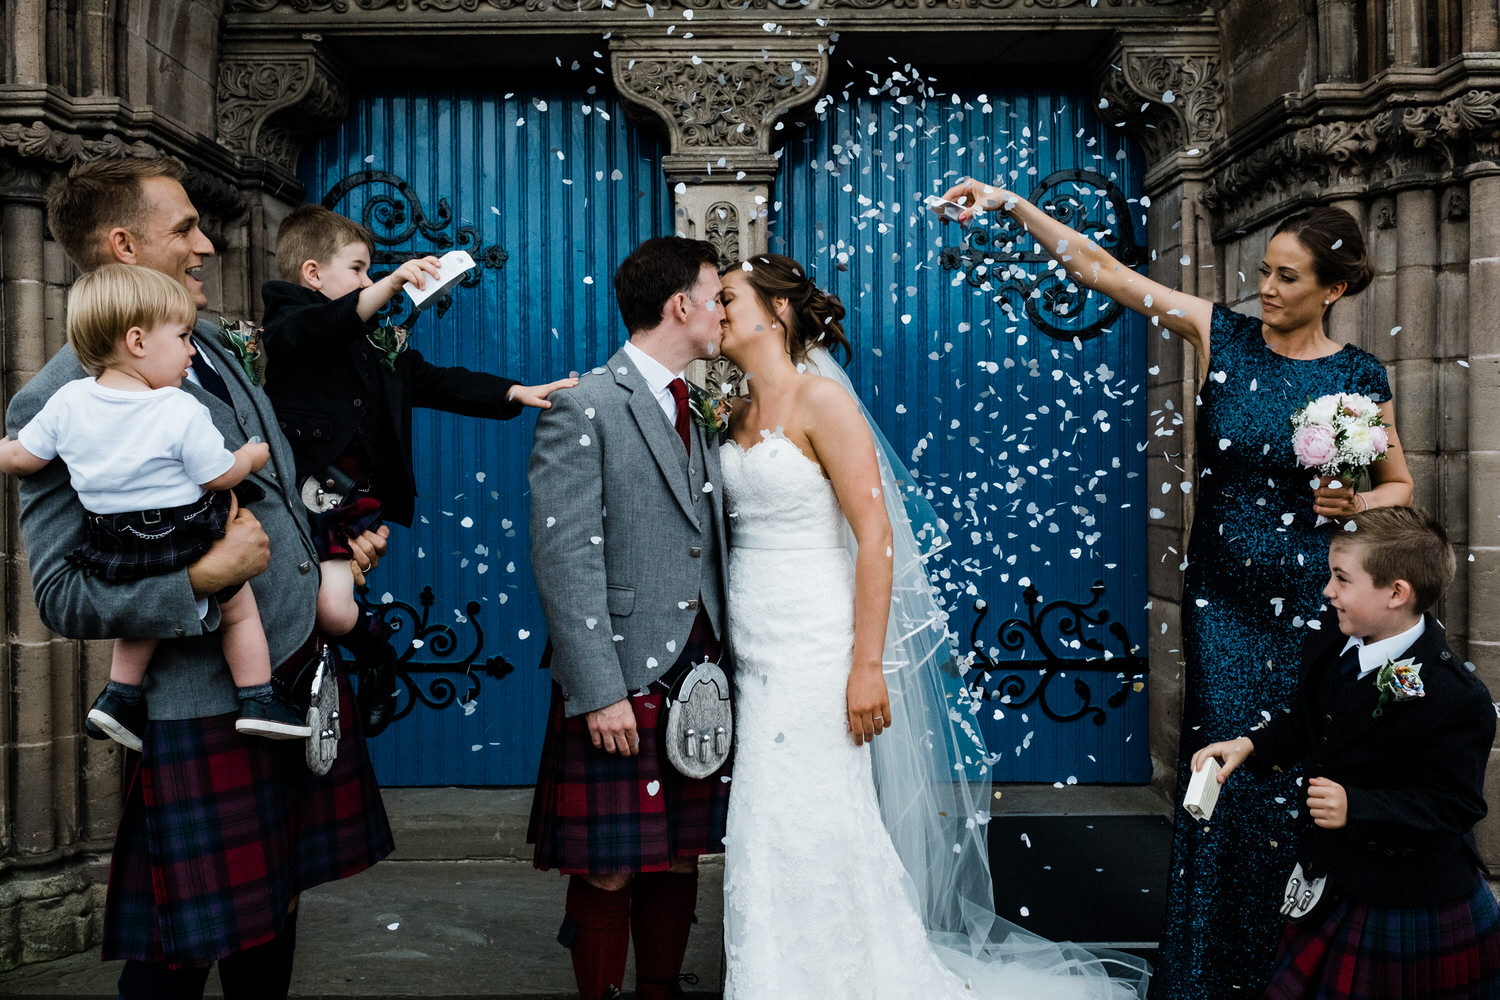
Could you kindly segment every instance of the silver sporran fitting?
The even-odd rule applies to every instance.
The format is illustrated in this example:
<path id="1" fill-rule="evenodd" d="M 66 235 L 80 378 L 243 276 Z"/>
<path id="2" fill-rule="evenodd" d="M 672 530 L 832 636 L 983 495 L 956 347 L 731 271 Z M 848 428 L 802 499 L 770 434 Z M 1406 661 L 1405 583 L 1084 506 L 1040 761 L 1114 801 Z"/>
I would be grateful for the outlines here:
<path id="1" fill-rule="evenodd" d="M 669 697 L 664 738 L 668 761 L 682 774 L 691 778 L 705 778 L 719 770 L 729 758 L 733 742 L 733 719 L 729 680 L 717 663 L 706 661 L 688 671 L 673 685 Z"/>

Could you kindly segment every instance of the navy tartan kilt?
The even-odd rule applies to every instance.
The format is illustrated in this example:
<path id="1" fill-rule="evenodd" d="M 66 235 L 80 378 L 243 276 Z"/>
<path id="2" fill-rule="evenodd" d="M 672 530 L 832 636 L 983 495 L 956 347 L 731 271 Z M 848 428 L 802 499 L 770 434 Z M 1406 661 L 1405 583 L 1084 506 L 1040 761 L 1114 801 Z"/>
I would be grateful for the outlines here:
<path id="1" fill-rule="evenodd" d="M 665 871 L 677 857 L 723 852 L 733 756 L 717 773 L 703 779 L 689 779 L 672 767 L 660 742 L 665 720 L 666 681 L 691 664 L 718 659 L 721 647 L 701 609 L 685 647 L 675 666 L 645 692 L 630 695 L 640 737 L 639 754 L 627 758 L 593 747 L 584 715 L 566 718 L 559 688 L 554 684 L 527 840 L 535 846 L 534 865 L 541 870 L 555 869 L 565 874 L 606 874 Z"/>
<path id="2" fill-rule="evenodd" d="M 1301 998 L 1334 1000 L 1476 1000 L 1500 997 L 1500 909 L 1484 881 L 1476 875 L 1474 891 L 1465 897 L 1432 906 L 1406 907 L 1376 906 L 1343 898 L 1320 924 L 1288 924 L 1274 961 L 1272 977 L 1262 1000 Z"/>
<path id="3" fill-rule="evenodd" d="M 307 888 L 362 872 L 392 851 L 393 840 L 363 738 L 350 685 L 339 670 L 341 738 L 337 760 L 328 774 L 318 778 L 305 767 L 303 741 L 276 741 L 237 734 L 234 715 L 147 723 L 139 762 L 129 782 L 113 852 L 106 903 L 102 957 L 201 965 L 268 941 L 281 931 L 291 899 Z"/>
<path id="4" fill-rule="evenodd" d="M 112 582 L 130 581 L 175 571 L 196 561 L 224 534 L 230 513 L 231 493 L 227 491 L 207 491 L 191 504 L 157 510 L 103 515 L 85 511 L 85 542 L 68 558 L 92 574 Z"/>

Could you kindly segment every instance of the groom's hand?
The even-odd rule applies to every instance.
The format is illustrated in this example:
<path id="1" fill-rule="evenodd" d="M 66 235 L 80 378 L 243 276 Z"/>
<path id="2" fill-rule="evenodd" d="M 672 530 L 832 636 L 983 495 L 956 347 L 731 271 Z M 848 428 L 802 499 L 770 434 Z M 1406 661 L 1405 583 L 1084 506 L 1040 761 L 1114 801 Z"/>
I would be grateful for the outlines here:
<path id="1" fill-rule="evenodd" d="M 609 753 L 617 753 L 622 756 L 631 756 L 637 753 L 639 740 L 634 712 L 628 699 L 623 699 L 608 706 L 587 713 L 586 719 L 593 745 Z"/>

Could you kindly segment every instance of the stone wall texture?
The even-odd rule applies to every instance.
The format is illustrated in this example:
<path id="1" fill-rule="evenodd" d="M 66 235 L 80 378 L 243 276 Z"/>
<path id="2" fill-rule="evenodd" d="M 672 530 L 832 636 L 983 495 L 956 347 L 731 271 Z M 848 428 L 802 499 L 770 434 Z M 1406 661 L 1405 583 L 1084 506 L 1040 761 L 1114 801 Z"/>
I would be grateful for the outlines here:
<path id="1" fill-rule="evenodd" d="M 707 63 L 726 79 L 756 72 L 754 56 L 821 66 L 835 31 L 907 38 L 941 61 L 943 33 L 964 31 L 964 59 L 982 59 L 986 39 L 1008 52 L 1018 39 L 1069 54 L 1066 72 L 1094 82 L 1103 115 L 1131 132 L 1146 154 L 1152 277 L 1172 286 L 1254 310 L 1256 265 L 1277 220 L 1308 203 L 1339 204 L 1364 222 L 1379 272 L 1371 289 L 1334 310 L 1331 333 L 1374 353 L 1390 367 L 1401 436 L 1417 481 L 1416 501 L 1442 515 L 1460 548 L 1460 574 L 1439 609 L 1455 648 L 1495 691 L 1500 684 L 1500 248 L 1500 7 L 1495 0 L 1057 0 L 1041 5 L 1005 0 L 779 4 L 775 15 L 787 30 L 767 36 L 765 11 L 722 0 L 691 0 L 696 38 L 665 42 L 643 0 L 436 0 L 418 5 L 377 0 L 11 0 L 0 6 L 0 372 L 6 402 L 62 343 L 64 294 L 75 273 L 44 227 L 45 186 L 77 158 L 168 152 L 189 164 L 188 188 L 219 251 L 206 276 L 216 311 L 250 316 L 269 270 L 275 223 L 303 196 L 293 171 L 300 146 L 343 120 L 352 88 L 398 45 L 412 72 L 481 64 L 497 44 L 539 64 L 580 37 L 614 51 L 612 86 L 669 133 L 672 152 L 662 169 L 679 191 L 683 229 L 752 251 L 762 246 L 775 143 L 707 150 L 726 161 L 717 178 L 696 173 L 706 150 L 673 117 L 687 102 L 669 66 Z M 60 639 L 38 619 L 18 538 L 14 484 L 0 491 L 0 584 L 4 645 L 0 665 L 0 969 L 94 946 L 99 939 L 100 859 L 108 851 L 120 798 L 122 762 L 115 745 L 84 740 L 80 720 L 107 673 L 108 645 Z M 1181 704 L 1180 587 L 1192 496 L 1173 489 L 1149 529 L 1151 741 L 1157 793 L 1170 796 Z M 1154 418 L 1147 468 L 1153 485 L 1192 479 L 1197 359 L 1176 340 L 1152 340 L 1148 402 Z M 773 107 L 730 108 L 729 115 L 764 133 L 818 95 L 789 89 Z M 669 71 L 649 78 L 632 70 L 626 50 L 663 60 Z M 1500 820 L 1480 826 L 1483 853 L 1500 862 Z M 737 232 L 724 232 L 724 203 L 736 208 Z"/>

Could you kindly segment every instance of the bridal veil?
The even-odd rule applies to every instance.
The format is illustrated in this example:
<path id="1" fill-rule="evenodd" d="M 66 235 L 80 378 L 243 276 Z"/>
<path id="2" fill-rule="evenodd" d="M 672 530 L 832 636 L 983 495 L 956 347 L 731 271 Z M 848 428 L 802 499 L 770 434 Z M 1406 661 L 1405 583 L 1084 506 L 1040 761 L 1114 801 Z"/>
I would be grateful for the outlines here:
<path id="1" fill-rule="evenodd" d="M 883 821 L 910 880 L 908 889 L 938 956 L 982 998 L 1017 997 L 1025 1000 L 1144 997 L 1150 972 L 1145 962 L 1132 956 L 1046 940 L 1000 917 L 995 910 L 987 834 L 994 762 L 978 728 L 979 705 L 967 689 L 944 612 L 928 576 L 927 559 L 947 544 L 937 516 L 873 419 L 843 370 L 821 346 L 807 353 L 808 367 L 842 385 L 857 402 L 874 439 L 893 542 L 892 604 L 883 659 L 892 715 L 891 727 L 871 744 L 874 778 Z M 846 543 L 853 552 L 854 536 L 846 528 Z"/>

